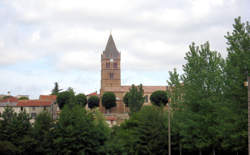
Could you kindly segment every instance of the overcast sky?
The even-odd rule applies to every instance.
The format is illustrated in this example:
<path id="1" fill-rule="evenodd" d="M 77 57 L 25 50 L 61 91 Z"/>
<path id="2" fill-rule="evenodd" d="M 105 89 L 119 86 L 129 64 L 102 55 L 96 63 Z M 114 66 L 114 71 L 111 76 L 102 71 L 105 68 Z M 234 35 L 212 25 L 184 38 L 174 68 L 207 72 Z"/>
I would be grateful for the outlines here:
<path id="1" fill-rule="evenodd" d="M 139 84 L 150 85 L 165 85 L 168 78 L 168 72 L 177 67 L 178 73 L 182 73 L 182 67 L 185 63 L 184 57 L 189 45 L 193 42 L 199 45 L 209 40 L 212 50 L 219 51 L 225 58 L 227 54 L 226 49 L 227 45 L 224 36 L 228 32 L 232 32 L 232 25 L 236 17 L 241 16 L 244 22 L 250 19 L 250 0 L 130 0 L 38 0 L 0 0 L 0 94 L 7 94 L 8 90 L 13 95 L 26 94 L 33 98 L 37 98 L 41 94 L 49 94 L 51 90 L 54 86 L 54 82 L 58 82 L 60 87 L 64 89 L 71 87 L 78 93 L 83 93 L 87 94 L 100 89 L 100 64 L 101 54 L 105 48 L 110 32 L 111 31 L 117 47 L 121 54 L 121 76 L 123 85 Z"/>

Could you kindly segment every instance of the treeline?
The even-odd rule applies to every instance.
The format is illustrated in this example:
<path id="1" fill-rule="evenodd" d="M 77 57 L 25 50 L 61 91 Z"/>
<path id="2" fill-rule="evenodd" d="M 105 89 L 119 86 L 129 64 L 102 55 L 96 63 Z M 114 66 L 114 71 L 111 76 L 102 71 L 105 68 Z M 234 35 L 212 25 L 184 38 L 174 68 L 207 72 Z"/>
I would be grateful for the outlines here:
<path id="1" fill-rule="evenodd" d="M 41 113 L 36 117 L 33 126 L 30 122 L 30 117 L 25 111 L 18 114 L 14 112 L 12 108 L 7 107 L 3 113 L 2 112 L 0 123 L 0 154 L 69 154 L 75 154 L 79 153 L 86 154 L 105 154 L 105 149 L 104 144 L 108 138 L 110 133 L 110 129 L 106 123 L 101 113 L 97 111 L 87 111 L 81 106 L 77 104 L 73 105 L 65 105 L 62 111 L 61 111 L 59 119 L 55 122 L 51 119 L 51 115 L 45 111 Z"/>
<path id="2" fill-rule="evenodd" d="M 250 27 L 248 22 L 242 23 L 240 17 L 235 20 L 233 32 L 226 35 L 228 49 L 227 47 L 228 54 L 226 59 L 222 58 L 218 52 L 211 50 L 208 42 L 200 46 L 196 46 L 193 42 L 185 56 L 186 63 L 183 67 L 183 74 L 179 75 L 176 70 L 169 72 L 170 76 L 168 83 L 170 89 L 166 91 L 169 99 L 170 97 L 170 107 L 171 115 L 168 119 L 168 110 L 163 108 L 168 101 L 166 97 L 166 92 L 156 92 L 149 97 L 154 106 L 143 106 L 143 91 L 142 86 L 132 86 L 130 90 L 123 99 L 124 103 L 131 109 L 129 114 L 130 118 L 122 123 L 120 126 L 109 128 L 104 119 L 102 114 L 96 110 L 86 111 L 84 107 L 88 101 L 74 94 L 72 89 L 59 93 L 58 88 L 53 90 L 58 96 L 59 105 L 62 109 L 58 120 L 53 122 L 49 115 L 45 112 L 38 115 L 33 125 L 30 124 L 30 117 L 24 112 L 16 114 L 9 107 L 1 114 L 0 127 L 0 153 L 3 154 L 160 154 L 168 154 L 168 120 L 171 119 L 171 142 L 172 154 L 187 155 L 218 155 L 231 154 L 240 155 L 248 153 L 248 117 L 247 88 L 243 84 L 250 72 Z M 104 107 L 109 108 L 115 106 L 113 95 L 107 95 L 105 101 L 102 97 Z"/>

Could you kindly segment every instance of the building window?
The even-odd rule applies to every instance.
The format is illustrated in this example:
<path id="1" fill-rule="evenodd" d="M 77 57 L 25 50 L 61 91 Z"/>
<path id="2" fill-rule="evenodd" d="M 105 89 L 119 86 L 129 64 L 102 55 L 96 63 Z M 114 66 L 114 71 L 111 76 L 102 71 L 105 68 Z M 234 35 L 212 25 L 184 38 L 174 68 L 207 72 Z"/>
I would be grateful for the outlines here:
<path id="1" fill-rule="evenodd" d="M 36 117 L 36 113 L 31 113 L 31 117 L 34 118 Z"/>
<path id="2" fill-rule="evenodd" d="M 44 105 L 44 110 L 48 110 L 47 109 Z"/>
<path id="3" fill-rule="evenodd" d="M 23 111 L 23 107 L 21 107 L 21 111 Z"/>
<path id="4" fill-rule="evenodd" d="M 37 107 L 32 107 L 33 112 L 36 108 Z"/>
<path id="5" fill-rule="evenodd" d="M 110 68 L 110 63 L 106 63 L 106 68 Z"/>
<path id="6" fill-rule="evenodd" d="M 111 80 L 114 79 L 114 73 L 110 73 L 110 78 Z"/>
<path id="7" fill-rule="evenodd" d="M 144 96 L 145 100 L 146 103 L 148 103 L 148 95 Z"/>
<path id="8" fill-rule="evenodd" d="M 117 63 L 114 63 L 114 67 L 116 70 L 117 66 Z"/>

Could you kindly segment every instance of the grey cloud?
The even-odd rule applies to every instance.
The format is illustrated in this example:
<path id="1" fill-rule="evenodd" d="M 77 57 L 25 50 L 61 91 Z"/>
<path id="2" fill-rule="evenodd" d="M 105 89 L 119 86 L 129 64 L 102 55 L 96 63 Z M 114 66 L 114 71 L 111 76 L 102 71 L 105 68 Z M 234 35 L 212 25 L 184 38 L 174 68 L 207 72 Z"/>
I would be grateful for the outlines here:
<path id="1" fill-rule="evenodd" d="M 227 1 L 206 0 L 202 1 L 184 0 L 169 1 L 163 0 L 139 0 L 128 2 L 124 0 L 114 2 L 112 7 L 108 2 L 99 2 L 100 8 L 96 8 L 90 0 L 89 2 L 77 1 L 71 2 L 62 0 L 57 5 L 56 1 L 44 0 L 31 1 L 21 0 L 14 0 L 12 1 L 0 1 L 0 66 L 13 66 L 21 64 L 25 61 L 26 63 L 36 61 L 42 58 L 48 60 L 52 69 L 58 72 L 55 76 L 72 70 L 80 72 L 85 71 L 87 72 L 94 71 L 92 75 L 99 77 L 100 63 L 100 55 L 105 47 L 108 36 L 111 29 L 118 49 L 122 54 L 122 66 L 124 70 L 140 72 L 165 70 L 166 72 L 176 67 L 181 72 L 181 67 L 185 62 L 184 58 L 185 54 L 188 50 L 188 46 L 193 41 L 200 44 L 210 40 L 211 49 L 221 52 L 224 57 L 226 56 L 226 41 L 224 38 L 225 33 L 232 30 L 233 18 L 238 16 L 242 16 L 244 21 L 250 19 L 249 1 L 246 0 L 236 1 L 231 0 Z M 202 2 L 206 5 L 211 3 L 211 8 L 208 8 L 208 12 L 199 14 L 199 9 L 195 11 L 192 7 L 194 2 Z M 73 85 L 80 90 L 80 87 L 76 84 L 78 80 L 63 82 Z M 136 79 L 135 75 L 129 72 L 132 79 Z M 54 82 L 51 77 L 45 80 Z M 149 77 L 150 80 L 154 81 L 154 77 Z M 42 91 L 42 89 L 38 89 L 37 92 Z M 75 4 L 77 2 L 81 3 L 79 5 Z M 89 83 L 88 87 L 92 87 Z"/>

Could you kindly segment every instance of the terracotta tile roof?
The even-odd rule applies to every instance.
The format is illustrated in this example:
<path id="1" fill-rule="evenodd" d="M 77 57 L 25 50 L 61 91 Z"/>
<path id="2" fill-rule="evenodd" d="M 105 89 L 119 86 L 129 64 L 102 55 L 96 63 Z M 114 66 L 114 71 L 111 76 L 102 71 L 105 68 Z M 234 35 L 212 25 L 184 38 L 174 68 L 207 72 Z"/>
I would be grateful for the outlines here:
<path id="1" fill-rule="evenodd" d="M 104 91 L 119 92 L 128 92 L 131 86 L 122 86 L 120 87 L 107 87 L 103 88 Z M 164 92 L 167 88 L 167 86 L 143 86 L 144 92 L 145 93 L 151 93 L 157 90 L 164 90 Z"/>
<path id="2" fill-rule="evenodd" d="M 39 100 L 44 101 L 54 101 L 52 102 L 56 101 L 57 96 L 55 95 L 40 95 Z"/>
<path id="3" fill-rule="evenodd" d="M 94 92 L 87 95 L 88 96 L 98 96 L 97 92 Z"/>
<path id="4" fill-rule="evenodd" d="M 17 107 L 18 106 L 28 107 L 37 106 L 49 106 L 53 103 L 51 101 L 47 101 L 37 100 L 22 100 L 18 101 Z"/>
<path id="5" fill-rule="evenodd" d="M 7 98 L 0 101 L 0 102 L 4 103 L 8 103 L 9 101 L 9 103 L 12 102 L 18 102 L 18 99 L 15 97 L 13 97 L 11 96 Z"/>

